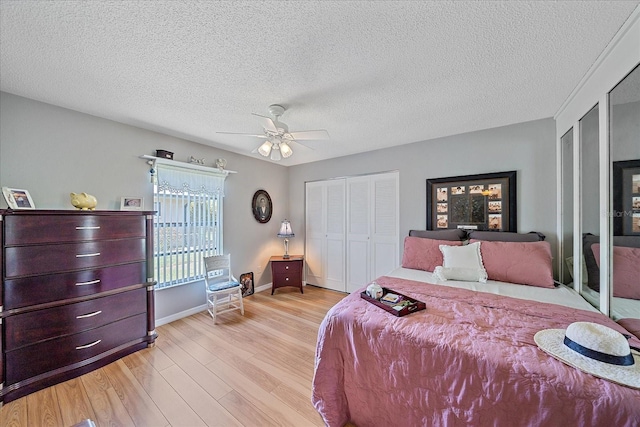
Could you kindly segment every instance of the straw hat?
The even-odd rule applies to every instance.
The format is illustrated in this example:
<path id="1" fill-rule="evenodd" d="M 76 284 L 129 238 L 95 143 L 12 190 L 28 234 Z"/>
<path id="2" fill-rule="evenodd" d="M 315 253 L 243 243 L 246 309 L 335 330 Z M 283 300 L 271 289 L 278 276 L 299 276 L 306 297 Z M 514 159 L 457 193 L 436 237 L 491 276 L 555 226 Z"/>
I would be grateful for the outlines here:
<path id="1" fill-rule="evenodd" d="M 562 329 L 553 329 L 541 330 L 535 334 L 534 339 L 540 349 L 563 362 L 592 375 L 623 385 L 633 388 L 640 389 L 640 356 L 637 352 L 632 353 L 626 337 L 619 332 L 600 324 L 588 322 L 576 322 L 569 325 L 566 330 Z"/>

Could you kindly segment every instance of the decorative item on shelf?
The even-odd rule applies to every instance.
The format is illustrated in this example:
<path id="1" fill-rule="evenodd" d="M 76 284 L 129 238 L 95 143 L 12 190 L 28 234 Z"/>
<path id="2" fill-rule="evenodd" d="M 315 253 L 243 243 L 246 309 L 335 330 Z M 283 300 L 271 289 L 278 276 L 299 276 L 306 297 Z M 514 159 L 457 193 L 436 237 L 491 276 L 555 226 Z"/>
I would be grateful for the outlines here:
<path id="1" fill-rule="evenodd" d="M 204 165 L 205 163 L 205 158 L 198 159 L 192 156 L 190 156 L 189 161 L 189 163 L 192 163 L 200 165 Z"/>
<path id="2" fill-rule="evenodd" d="M 266 223 L 270 220 L 272 213 L 272 202 L 270 197 L 268 193 L 264 190 L 258 190 L 254 195 L 252 201 L 252 211 L 256 220 L 261 223 Z"/>
<path id="3" fill-rule="evenodd" d="M 221 171 L 224 171 L 224 169 L 227 163 L 226 159 L 222 158 L 218 158 L 215 163 L 216 167 Z"/>
<path id="4" fill-rule="evenodd" d="M 282 259 L 289 259 L 288 248 L 289 238 L 296 236 L 293 232 L 289 221 L 285 219 L 282 221 L 279 233 L 276 236 L 284 238 L 284 242 L 285 252 Z"/>
<path id="5" fill-rule="evenodd" d="M 23 189 L 19 189 L 4 187 L 2 187 L 2 192 L 7 203 L 9 208 L 17 210 L 20 209 L 35 209 L 35 205 L 28 191 Z"/>
<path id="6" fill-rule="evenodd" d="M 173 160 L 173 152 L 171 152 L 164 150 L 156 150 L 156 157 L 163 158 L 171 160 Z"/>
<path id="7" fill-rule="evenodd" d="M 120 210 L 143 210 L 144 203 L 142 197 L 121 197 L 121 205 Z"/>
<path id="8" fill-rule="evenodd" d="M 93 196 L 84 192 L 79 194 L 71 192 L 70 197 L 71 204 L 75 207 L 80 210 L 95 210 L 97 203 L 97 199 Z"/>

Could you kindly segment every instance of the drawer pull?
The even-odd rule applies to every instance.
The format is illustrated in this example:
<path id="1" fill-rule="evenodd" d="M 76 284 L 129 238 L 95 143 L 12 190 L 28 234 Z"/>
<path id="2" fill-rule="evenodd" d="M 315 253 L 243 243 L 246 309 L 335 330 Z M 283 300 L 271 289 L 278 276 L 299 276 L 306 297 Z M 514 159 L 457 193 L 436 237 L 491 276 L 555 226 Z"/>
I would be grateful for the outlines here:
<path id="1" fill-rule="evenodd" d="M 100 309 L 99 311 L 95 311 L 95 312 L 82 315 L 80 315 L 76 316 L 76 319 L 87 318 L 95 316 L 103 312 Z"/>
<path id="2" fill-rule="evenodd" d="M 98 226 L 76 226 L 75 229 L 78 230 L 94 230 L 99 229 L 102 227 Z"/>
<path id="3" fill-rule="evenodd" d="M 78 254 L 77 253 L 76 258 L 88 257 L 92 257 L 99 256 L 100 254 L 100 252 L 96 252 L 98 253 L 82 254 Z"/>
<path id="4" fill-rule="evenodd" d="M 290 266 L 285 266 L 285 270 L 286 268 L 288 271 L 289 267 Z"/>
<path id="5" fill-rule="evenodd" d="M 84 282 L 81 282 L 75 283 L 75 286 L 82 286 L 96 284 L 101 282 L 101 280 L 99 279 L 96 280 Z"/>
<path id="6" fill-rule="evenodd" d="M 285 281 L 289 281 L 289 277 L 287 277 L 286 276 Z"/>
<path id="7" fill-rule="evenodd" d="M 92 343 L 76 347 L 76 350 L 79 350 L 89 348 L 94 346 L 100 343 L 102 341 L 99 339 Z"/>

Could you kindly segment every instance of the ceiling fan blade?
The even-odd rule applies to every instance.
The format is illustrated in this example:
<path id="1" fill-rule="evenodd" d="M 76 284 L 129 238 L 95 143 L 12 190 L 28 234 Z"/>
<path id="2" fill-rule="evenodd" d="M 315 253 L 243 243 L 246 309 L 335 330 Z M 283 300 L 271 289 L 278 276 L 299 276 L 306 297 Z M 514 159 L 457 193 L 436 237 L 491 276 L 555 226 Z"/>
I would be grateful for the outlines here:
<path id="1" fill-rule="evenodd" d="M 315 150 L 314 148 L 308 145 L 296 140 L 290 140 L 288 141 L 293 142 L 305 147 L 311 150 Z"/>
<path id="2" fill-rule="evenodd" d="M 289 133 L 294 140 L 318 140 L 329 139 L 330 137 L 326 130 L 311 130 L 309 131 L 303 131 L 291 132 Z"/>
<path id="3" fill-rule="evenodd" d="M 249 134 L 245 133 L 229 132 L 216 132 L 217 134 L 221 134 L 236 135 L 252 137 L 263 138 L 268 138 L 268 136 L 263 134 Z"/>
<path id="4" fill-rule="evenodd" d="M 255 116 L 256 116 L 260 122 L 263 127 L 264 128 L 269 131 L 277 133 L 279 131 L 278 130 L 273 121 L 271 118 L 254 113 L 251 114 Z"/>

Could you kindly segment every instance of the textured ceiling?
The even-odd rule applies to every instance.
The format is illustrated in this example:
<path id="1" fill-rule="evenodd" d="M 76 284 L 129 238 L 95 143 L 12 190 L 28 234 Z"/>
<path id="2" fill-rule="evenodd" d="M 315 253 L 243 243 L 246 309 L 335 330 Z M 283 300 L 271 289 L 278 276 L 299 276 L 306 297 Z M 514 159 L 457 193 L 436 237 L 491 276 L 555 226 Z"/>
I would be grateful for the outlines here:
<path id="1" fill-rule="evenodd" d="M 286 1 L 0 1 L 0 90 L 14 94 L 255 157 L 263 158 L 250 152 L 260 144 L 259 138 L 222 135 L 216 131 L 261 133 L 261 125 L 251 113 L 269 115 L 267 107 L 275 102 L 288 108 L 281 119 L 291 131 L 327 129 L 331 140 L 307 142 L 312 149 L 293 144 L 294 155 L 280 164 L 292 165 L 553 116 L 640 1 L 414 1 L 408 2 Z"/>

